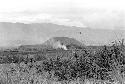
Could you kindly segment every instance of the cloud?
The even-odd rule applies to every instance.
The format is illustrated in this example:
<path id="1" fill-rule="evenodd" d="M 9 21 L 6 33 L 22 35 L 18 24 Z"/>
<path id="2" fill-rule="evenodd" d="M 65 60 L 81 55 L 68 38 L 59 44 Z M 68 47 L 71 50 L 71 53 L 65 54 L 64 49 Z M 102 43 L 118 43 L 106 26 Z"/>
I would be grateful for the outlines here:
<path id="1" fill-rule="evenodd" d="M 0 13 L 0 22 L 13 22 L 30 23 L 46 23 L 44 22 L 58 24 L 62 25 L 71 26 L 83 27 L 86 28 L 86 27 L 103 29 L 116 29 L 120 28 L 121 29 L 125 29 L 125 11 L 120 11 L 120 10 L 118 11 L 98 9 L 90 8 L 92 9 L 79 8 L 75 7 L 77 8 L 67 9 L 59 10 L 55 9 L 57 10 L 52 10 L 47 12 L 43 11 L 29 11 L 31 10 L 27 11 L 15 12 L 5 13 L 7 12 Z"/>
<path id="2" fill-rule="evenodd" d="M 125 12 L 121 11 L 104 11 L 100 12 L 96 12 L 82 16 L 83 18 L 83 22 L 87 23 L 85 24 L 87 25 L 94 28 L 97 28 L 102 29 L 100 28 L 105 29 L 125 29 Z"/>
<path id="3" fill-rule="evenodd" d="M 30 13 L 32 14 L 17 13 L 6 13 L 8 14 L 3 13 L 5 14 L 0 14 L 0 22 L 15 22 L 13 23 L 17 22 L 29 24 L 30 23 L 43 23 L 47 22 L 57 24 L 69 26 L 75 26 L 82 27 L 86 27 L 82 22 L 68 19 L 68 18 L 63 17 L 59 17 L 55 15 L 41 13 L 35 14 Z"/>

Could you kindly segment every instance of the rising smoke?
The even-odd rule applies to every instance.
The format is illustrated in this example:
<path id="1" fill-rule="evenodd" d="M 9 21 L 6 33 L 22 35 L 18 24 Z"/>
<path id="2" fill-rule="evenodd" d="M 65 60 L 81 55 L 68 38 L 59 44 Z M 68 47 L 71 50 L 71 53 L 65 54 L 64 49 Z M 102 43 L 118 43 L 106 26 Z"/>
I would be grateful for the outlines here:
<path id="1" fill-rule="evenodd" d="M 57 49 L 57 48 L 61 48 L 65 50 L 68 50 L 66 46 L 66 45 L 63 44 L 59 41 L 58 41 L 54 43 L 53 46 L 53 47 Z"/>

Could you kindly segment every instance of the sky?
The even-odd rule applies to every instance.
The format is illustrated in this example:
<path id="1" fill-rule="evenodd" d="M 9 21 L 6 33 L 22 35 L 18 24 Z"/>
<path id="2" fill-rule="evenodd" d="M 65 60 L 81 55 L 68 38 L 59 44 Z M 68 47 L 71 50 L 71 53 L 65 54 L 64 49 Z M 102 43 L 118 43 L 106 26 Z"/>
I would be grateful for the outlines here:
<path id="1" fill-rule="evenodd" d="M 125 29 L 125 4 L 124 6 L 125 1 L 123 0 L 0 0 L 0 21 L 3 22 L 16 22 L 29 23 L 33 23 L 49 22 L 54 23 L 71 26 L 77 26 L 87 28 L 85 27 L 108 29 Z"/>
<path id="2" fill-rule="evenodd" d="M 125 0 L 0 0 L 0 22 L 14 22 L 14 23 L 18 22 L 27 24 L 34 23 L 51 23 L 64 25 L 69 26 L 75 26 L 83 28 L 103 29 L 116 29 L 125 30 L 125 4 L 124 6 Z M 0 25 L 0 46 L 7 45 L 22 43 L 24 43 L 22 41 L 26 39 L 28 44 L 30 42 L 35 43 L 39 42 L 39 38 L 40 39 L 44 40 L 44 34 L 42 38 L 41 32 L 39 37 L 38 35 L 38 32 L 33 32 L 36 30 L 32 29 L 28 29 L 27 27 L 26 31 L 28 32 L 23 32 L 23 30 L 22 31 L 21 28 L 13 29 L 13 25 L 11 30 L 5 28 L 1 28 L 4 26 Z M 17 42 L 15 43 L 14 44 L 14 39 Z M 30 33 L 28 33 L 29 30 Z M 24 29 L 25 30 L 23 27 L 22 29 Z M 19 38 L 19 42 L 18 40 Z"/>

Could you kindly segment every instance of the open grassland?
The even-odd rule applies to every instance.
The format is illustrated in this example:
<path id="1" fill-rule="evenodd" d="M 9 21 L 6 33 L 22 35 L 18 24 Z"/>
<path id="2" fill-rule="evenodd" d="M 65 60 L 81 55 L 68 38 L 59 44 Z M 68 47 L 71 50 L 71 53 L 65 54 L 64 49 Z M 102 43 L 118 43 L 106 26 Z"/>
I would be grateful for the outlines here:
<path id="1" fill-rule="evenodd" d="M 83 49 L 64 50 L 58 49 L 60 50 L 49 50 L 42 52 L 38 51 L 37 53 L 36 51 L 32 52 L 8 51 L 4 52 L 3 50 L 0 54 L 0 84 L 125 84 L 125 50 L 123 45 L 113 45 L 111 46 L 104 46 L 100 47 L 92 48 L 91 47 Z"/>

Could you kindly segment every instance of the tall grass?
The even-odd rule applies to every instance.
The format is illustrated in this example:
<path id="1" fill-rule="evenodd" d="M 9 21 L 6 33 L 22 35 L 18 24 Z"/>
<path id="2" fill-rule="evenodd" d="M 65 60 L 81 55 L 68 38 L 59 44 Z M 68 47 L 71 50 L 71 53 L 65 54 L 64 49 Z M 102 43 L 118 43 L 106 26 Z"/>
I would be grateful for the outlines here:
<path id="1" fill-rule="evenodd" d="M 3 63 L 1 64 L 0 65 L 0 84 L 56 84 L 54 83 L 61 84 L 110 84 L 124 84 L 125 82 L 125 56 L 124 45 L 113 44 L 112 46 L 103 46 L 102 48 L 98 49 L 85 49 L 73 50 L 73 54 L 72 51 L 69 56 L 71 57 L 55 55 L 58 57 L 53 58 L 40 57 L 44 55 L 35 55 L 35 58 L 33 55 L 27 58 L 27 57 L 16 55 L 5 56 L 3 60 L 2 58 Z M 42 60 L 43 58 L 45 59 L 43 60 Z M 13 60 L 12 58 L 13 56 Z"/>

